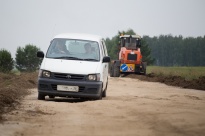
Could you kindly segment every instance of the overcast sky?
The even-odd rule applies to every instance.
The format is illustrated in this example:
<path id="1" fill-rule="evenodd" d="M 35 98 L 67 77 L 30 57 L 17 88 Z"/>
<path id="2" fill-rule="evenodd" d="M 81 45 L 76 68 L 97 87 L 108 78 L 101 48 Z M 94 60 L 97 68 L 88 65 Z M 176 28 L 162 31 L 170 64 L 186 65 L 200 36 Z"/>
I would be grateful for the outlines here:
<path id="1" fill-rule="evenodd" d="M 78 33 L 85 33 L 101 35 L 105 38 L 107 37 L 111 38 L 116 35 L 118 31 L 127 30 L 130 28 L 140 35 L 158 36 L 161 34 L 181 35 L 185 37 L 193 36 L 191 37 L 204 36 L 205 34 L 205 0 L 0 0 L 0 49 L 4 48 L 11 52 L 13 57 L 15 58 L 16 49 L 20 46 L 23 47 L 27 44 L 31 44 L 35 45 L 45 52 L 52 38 L 59 33 L 71 32 Z"/>

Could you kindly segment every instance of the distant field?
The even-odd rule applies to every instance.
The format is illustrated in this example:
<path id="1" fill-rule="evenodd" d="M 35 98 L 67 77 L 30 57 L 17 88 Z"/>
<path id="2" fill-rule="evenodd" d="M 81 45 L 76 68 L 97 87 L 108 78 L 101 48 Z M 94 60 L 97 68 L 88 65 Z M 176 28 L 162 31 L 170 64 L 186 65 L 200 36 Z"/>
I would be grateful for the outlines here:
<path id="1" fill-rule="evenodd" d="M 154 73 L 158 75 L 171 76 L 179 76 L 183 77 L 187 80 L 197 79 L 201 76 L 205 76 L 205 67 L 166 67 L 152 66 L 148 66 L 147 69 L 147 74 L 152 73 Z"/>

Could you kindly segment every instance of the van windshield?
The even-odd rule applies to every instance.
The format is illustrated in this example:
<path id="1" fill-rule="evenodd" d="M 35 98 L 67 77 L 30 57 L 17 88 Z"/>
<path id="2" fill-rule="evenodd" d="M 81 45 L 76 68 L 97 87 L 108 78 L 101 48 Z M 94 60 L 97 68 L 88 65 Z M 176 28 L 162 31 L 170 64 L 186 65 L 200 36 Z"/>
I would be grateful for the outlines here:
<path id="1" fill-rule="evenodd" d="M 46 55 L 47 58 L 62 59 L 82 60 L 91 61 L 99 61 L 100 59 L 100 55 L 98 42 L 94 41 L 79 40 L 73 39 L 65 39 L 55 38 L 57 39 L 53 39 L 50 45 Z"/>

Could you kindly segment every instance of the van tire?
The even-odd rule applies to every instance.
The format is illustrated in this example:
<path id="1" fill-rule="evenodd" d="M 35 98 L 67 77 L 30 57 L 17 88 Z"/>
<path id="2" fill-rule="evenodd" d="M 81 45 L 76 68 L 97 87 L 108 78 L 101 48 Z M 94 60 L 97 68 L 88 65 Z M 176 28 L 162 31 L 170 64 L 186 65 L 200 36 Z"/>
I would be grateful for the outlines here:
<path id="1" fill-rule="evenodd" d="M 107 86 L 108 84 L 108 78 L 107 81 L 106 86 L 103 92 L 102 93 L 102 97 L 106 97 Z"/>
<path id="2" fill-rule="evenodd" d="M 38 93 L 38 100 L 45 100 L 45 95 L 44 95 L 40 93 Z"/>
<path id="3" fill-rule="evenodd" d="M 106 90 L 104 90 L 102 94 L 102 97 L 106 97 Z"/>
<path id="4" fill-rule="evenodd" d="M 102 87 L 100 94 L 100 96 L 99 96 L 94 100 L 101 100 L 102 99 L 103 89 Z"/>

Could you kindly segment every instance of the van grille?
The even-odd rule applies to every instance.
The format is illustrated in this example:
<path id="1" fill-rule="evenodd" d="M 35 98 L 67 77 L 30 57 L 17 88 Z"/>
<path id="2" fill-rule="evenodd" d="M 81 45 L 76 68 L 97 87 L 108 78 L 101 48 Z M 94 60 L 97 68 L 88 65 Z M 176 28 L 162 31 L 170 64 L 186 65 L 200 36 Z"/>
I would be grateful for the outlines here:
<path id="1" fill-rule="evenodd" d="M 58 73 L 54 73 L 54 77 L 60 79 L 74 80 L 84 80 L 85 79 L 85 75 L 81 75 L 69 74 Z"/>

